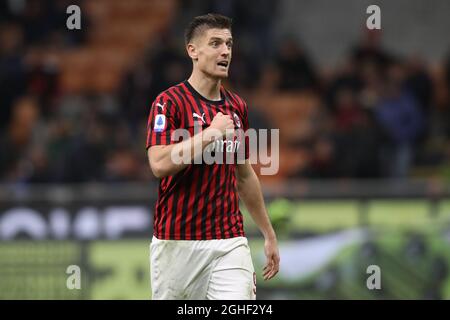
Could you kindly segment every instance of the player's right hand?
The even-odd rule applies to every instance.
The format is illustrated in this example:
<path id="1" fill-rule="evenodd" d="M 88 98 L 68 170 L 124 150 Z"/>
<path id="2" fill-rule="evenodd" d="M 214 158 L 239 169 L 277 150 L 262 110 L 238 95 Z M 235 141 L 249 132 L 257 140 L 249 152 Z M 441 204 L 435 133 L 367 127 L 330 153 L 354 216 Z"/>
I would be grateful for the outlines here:
<path id="1" fill-rule="evenodd" d="M 234 122 L 230 115 L 224 114 L 222 112 L 218 112 L 214 117 L 212 121 L 211 120 L 210 128 L 220 131 L 222 135 L 223 136 L 227 134 L 232 134 L 234 130 Z"/>

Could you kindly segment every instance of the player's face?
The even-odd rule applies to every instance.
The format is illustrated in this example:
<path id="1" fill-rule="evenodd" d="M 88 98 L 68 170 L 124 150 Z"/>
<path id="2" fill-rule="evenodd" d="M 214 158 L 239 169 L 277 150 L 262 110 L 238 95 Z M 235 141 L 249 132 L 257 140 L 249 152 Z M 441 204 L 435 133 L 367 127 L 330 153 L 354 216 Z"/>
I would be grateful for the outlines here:
<path id="1" fill-rule="evenodd" d="M 207 29 L 203 36 L 199 37 L 197 45 L 197 67 L 203 72 L 213 77 L 221 78 L 225 78 L 228 76 L 228 72 L 231 61 L 233 40 L 230 30 L 226 29 Z"/>

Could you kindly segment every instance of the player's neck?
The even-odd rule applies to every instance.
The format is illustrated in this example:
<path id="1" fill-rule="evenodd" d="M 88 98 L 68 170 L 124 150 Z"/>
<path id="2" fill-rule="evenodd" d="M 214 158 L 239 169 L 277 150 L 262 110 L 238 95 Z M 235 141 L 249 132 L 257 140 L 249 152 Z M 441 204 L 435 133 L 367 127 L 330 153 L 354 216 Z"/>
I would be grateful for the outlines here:
<path id="1" fill-rule="evenodd" d="M 220 79 L 208 77 L 203 74 L 198 74 L 200 73 L 194 71 L 188 80 L 189 84 L 199 93 L 208 100 L 217 101 L 221 100 L 221 95 L 220 91 L 221 81 Z"/>

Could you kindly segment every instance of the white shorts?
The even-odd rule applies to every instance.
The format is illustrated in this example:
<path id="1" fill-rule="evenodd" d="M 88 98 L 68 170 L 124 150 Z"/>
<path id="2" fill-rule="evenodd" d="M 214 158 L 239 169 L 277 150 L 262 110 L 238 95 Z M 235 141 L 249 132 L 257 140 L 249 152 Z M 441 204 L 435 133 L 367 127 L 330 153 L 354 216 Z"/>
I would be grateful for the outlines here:
<path id="1" fill-rule="evenodd" d="M 201 240 L 161 240 L 153 237 L 150 246 L 150 260 L 152 299 L 159 300 L 177 299 L 182 300 L 256 300 L 256 278 L 247 239 L 243 237 L 238 237 L 227 239 Z"/>

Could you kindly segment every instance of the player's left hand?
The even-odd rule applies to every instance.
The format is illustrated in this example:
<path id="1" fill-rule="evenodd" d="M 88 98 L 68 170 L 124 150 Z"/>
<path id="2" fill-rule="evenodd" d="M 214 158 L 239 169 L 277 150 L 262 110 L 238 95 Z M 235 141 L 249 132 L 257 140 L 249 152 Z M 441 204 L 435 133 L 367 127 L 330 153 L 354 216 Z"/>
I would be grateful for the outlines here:
<path id="1" fill-rule="evenodd" d="M 269 280 L 275 276 L 278 273 L 280 260 L 279 252 L 276 238 L 272 238 L 274 239 L 266 239 L 265 241 L 265 245 L 264 249 L 267 260 L 266 264 L 263 269 L 263 276 L 264 280 Z"/>

